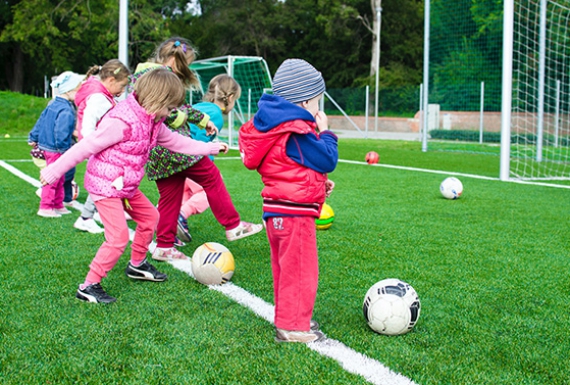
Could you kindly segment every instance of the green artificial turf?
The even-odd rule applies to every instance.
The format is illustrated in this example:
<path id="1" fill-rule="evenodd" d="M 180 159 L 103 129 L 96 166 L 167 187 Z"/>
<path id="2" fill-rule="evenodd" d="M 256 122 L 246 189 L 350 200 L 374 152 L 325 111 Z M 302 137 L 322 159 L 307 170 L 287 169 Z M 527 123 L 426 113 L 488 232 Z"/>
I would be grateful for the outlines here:
<path id="1" fill-rule="evenodd" d="M 498 178 L 498 156 L 437 151 L 423 153 L 419 142 L 342 139 L 339 145 L 341 162 L 330 177 L 337 185 L 328 201 L 336 215 L 331 229 L 318 232 L 320 271 L 319 289 L 314 315 L 325 334 L 420 384 L 568 384 L 567 352 L 570 348 L 569 324 L 570 198 L 568 189 L 510 183 L 460 176 L 465 191 L 458 201 L 441 198 L 438 186 L 448 172 Z M 103 237 L 76 231 L 72 226 L 78 213 L 53 220 L 36 216 L 39 201 L 32 185 L 0 167 L 0 384 L 366 384 L 366 380 L 303 345 L 275 343 L 273 326 L 250 310 L 165 263 L 155 263 L 170 276 L 166 283 L 136 282 L 124 276 L 130 248 L 102 284 L 118 301 L 112 305 L 86 304 L 73 298 Z M 231 250 L 237 263 L 232 282 L 271 304 L 273 293 L 268 243 L 264 233 L 230 243 L 226 241 L 224 231 L 209 211 L 188 220 L 194 241 L 180 249 L 189 256 L 202 242 L 221 242 Z M 384 278 L 399 278 L 413 285 L 422 303 L 420 319 L 411 333 L 390 338 L 372 332 L 362 316 L 362 302 L 369 287 Z M 258 173 L 244 169 L 236 150 L 216 161 L 242 220 L 261 222 L 261 184 Z M 39 171 L 31 162 L 24 133 L 0 140 L 0 159 L 37 180 Z M 155 204 L 158 198 L 155 184 L 145 180 L 140 187 Z M 380 167 L 363 163 L 368 150 L 380 153 Z M 381 165 L 440 170 L 443 174 L 387 167 Z M 81 186 L 85 164 L 78 166 L 77 179 Z M 82 189 L 80 202 L 87 196 Z"/>

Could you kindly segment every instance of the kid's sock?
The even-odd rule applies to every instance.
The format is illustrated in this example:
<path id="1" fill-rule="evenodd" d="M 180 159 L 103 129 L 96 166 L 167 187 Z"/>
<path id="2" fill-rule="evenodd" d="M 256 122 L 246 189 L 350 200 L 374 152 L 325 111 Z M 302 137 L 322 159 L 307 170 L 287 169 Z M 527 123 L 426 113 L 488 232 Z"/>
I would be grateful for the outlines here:
<path id="1" fill-rule="evenodd" d="M 91 282 L 87 280 L 85 280 L 85 282 L 79 286 L 80 290 L 83 290 L 87 287 L 95 283 L 96 282 Z"/>

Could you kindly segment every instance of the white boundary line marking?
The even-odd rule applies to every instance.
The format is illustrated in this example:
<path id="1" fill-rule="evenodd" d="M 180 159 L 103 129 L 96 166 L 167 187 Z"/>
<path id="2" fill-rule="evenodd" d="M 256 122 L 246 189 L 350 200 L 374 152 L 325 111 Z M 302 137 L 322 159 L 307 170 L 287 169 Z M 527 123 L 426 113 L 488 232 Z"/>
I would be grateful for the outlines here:
<path id="1" fill-rule="evenodd" d="M 339 341 L 328 338 L 321 341 L 306 344 L 307 347 L 322 355 L 337 361 L 343 369 L 353 374 L 360 375 L 373 385 L 417 385 L 410 379 L 393 371 L 378 361 L 371 358 L 350 348 Z M 274 306 L 231 282 L 221 285 L 209 285 L 210 289 L 220 292 L 241 305 L 251 310 L 258 316 L 273 324 L 274 318 Z M 37 180 L 28 176 L 12 166 L 0 160 L 0 166 L 36 187 L 41 187 L 41 183 Z M 190 259 L 186 261 L 174 260 L 168 262 L 175 268 L 186 273 L 193 278 Z M 156 247 L 154 240 L 148 248 L 151 253 Z M 129 229 L 130 241 L 134 239 L 134 230 Z"/>

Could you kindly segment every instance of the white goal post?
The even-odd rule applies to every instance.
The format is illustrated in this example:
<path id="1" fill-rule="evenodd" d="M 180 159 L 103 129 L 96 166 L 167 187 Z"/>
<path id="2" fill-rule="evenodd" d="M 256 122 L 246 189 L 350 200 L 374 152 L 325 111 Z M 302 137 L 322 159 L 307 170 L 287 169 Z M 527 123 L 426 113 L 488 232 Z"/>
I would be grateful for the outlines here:
<path id="1" fill-rule="evenodd" d="M 503 41 L 503 74 L 501 136 L 501 157 L 500 180 L 570 180 L 570 3 L 566 0 L 504 0 Z"/>

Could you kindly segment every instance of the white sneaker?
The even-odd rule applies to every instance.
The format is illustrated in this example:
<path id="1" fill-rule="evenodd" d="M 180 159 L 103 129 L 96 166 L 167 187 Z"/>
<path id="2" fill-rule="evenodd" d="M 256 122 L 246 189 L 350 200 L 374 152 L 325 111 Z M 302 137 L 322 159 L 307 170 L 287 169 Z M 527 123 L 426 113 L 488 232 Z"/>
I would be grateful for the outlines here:
<path id="1" fill-rule="evenodd" d="M 67 207 L 73 208 L 74 209 L 80 211 L 83 209 L 83 205 L 79 202 L 77 200 L 73 200 L 69 202 L 64 202 L 64 206 Z"/>
<path id="2" fill-rule="evenodd" d="M 49 218 L 56 218 L 61 217 L 61 214 L 60 214 L 53 209 L 39 209 L 37 213 L 38 216 Z"/>
<path id="3" fill-rule="evenodd" d="M 161 248 L 157 247 L 152 254 L 152 258 L 159 261 L 182 260 L 187 260 L 190 258 L 184 254 L 173 247 L 169 248 Z"/>
<path id="4" fill-rule="evenodd" d="M 99 213 L 97 212 L 95 212 L 93 216 L 93 219 L 97 222 L 102 223 L 102 221 Z"/>
<path id="5" fill-rule="evenodd" d="M 61 215 L 64 215 L 71 214 L 71 211 L 64 207 L 65 208 L 58 209 L 54 209 L 55 212 Z"/>
<path id="6" fill-rule="evenodd" d="M 98 226 L 98 224 L 92 218 L 84 219 L 81 216 L 77 218 L 77 219 L 73 226 L 75 228 L 79 230 L 88 232 L 94 234 L 98 234 L 104 232 L 104 229 Z"/>
<path id="7" fill-rule="evenodd" d="M 263 229 L 263 225 L 258 224 L 254 224 L 242 221 L 236 228 L 226 231 L 226 236 L 228 241 L 234 241 L 255 234 L 259 232 Z"/>
<path id="8" fill-rule="evenodd" d="M 291 342 L 308 343 L 317 341 L 321 340 L 325 337 L 323 333 L 319 331 L 309 330 L 311 331 L 290 331 L 276 328 L 276 342 Z"/>

